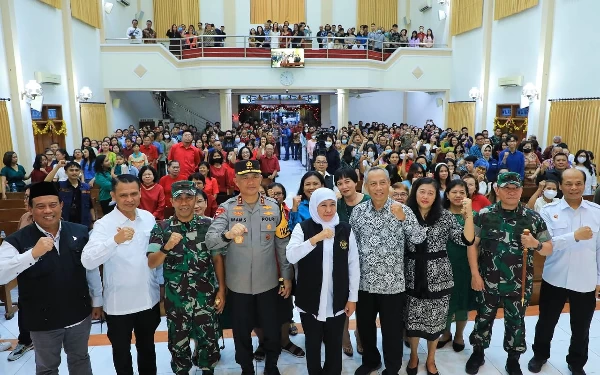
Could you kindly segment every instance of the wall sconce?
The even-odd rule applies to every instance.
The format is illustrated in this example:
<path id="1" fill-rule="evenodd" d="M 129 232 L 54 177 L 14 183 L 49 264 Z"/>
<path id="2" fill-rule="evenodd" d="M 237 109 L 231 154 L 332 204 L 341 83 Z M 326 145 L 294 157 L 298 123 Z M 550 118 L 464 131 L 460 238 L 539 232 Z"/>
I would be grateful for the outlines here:
<path id="1" fill-rule="evenodd" d="M 43 91 L 41 86 L 38 82 L 34 80 L 30 80 L 25 86 L 25 91 L 21 93 L 21 98 L 27 100 L 28 104 L 29 103 L 37 97 L 42 95 Z"/>
<path id="2" fill-rule="evenodd" d="M 449 4 L 450 0 L 438 0 L 438 1 L 440 5 L 444 5 Z"/>
<path id="3" fill-rule="evenodd" d="M 77 100 L 81 102 L 85 102 L 92 98 L 93 94 L 90 88 L 86 86 L 82 87 L 79 93 L 79 95 L 77 95 Z"/>
<path id="4" fill-rule="evenodd" d="M 469 91 L 469 98 L 470 96 L 472 100 L 477 101 L 475 100 L 479 100 L 482 98 L 480 90 L 476 87 L 472 87 Z"/>
<path id="5" fill-rule="evenodd" d="M 114 4 L 110 2 L 105 2 L 104 7 L 104 11 L 108 14 L 110 14 L 112 11 Z"/>
<path id="6" fill-rule="evenodd" d="M 526 97 L 530 103 L 534 101 L 535 99 L 539 99 L 539 93 L 536 87 L 531 83 L 527 83 L 523 88 L 522 92 L 522 96 Z"/>

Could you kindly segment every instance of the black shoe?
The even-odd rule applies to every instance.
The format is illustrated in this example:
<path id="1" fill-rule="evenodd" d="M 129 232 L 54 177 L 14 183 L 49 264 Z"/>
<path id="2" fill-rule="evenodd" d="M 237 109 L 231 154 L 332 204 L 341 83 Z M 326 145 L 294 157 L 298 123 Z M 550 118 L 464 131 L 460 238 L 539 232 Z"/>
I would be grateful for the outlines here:
<path id="1" fill-rule="evenodd" d="M 419 361 L 417 361 L 417 365 L 413 368 L 408 367 L 408 363 L 407 365 L 406 370 L 407 375 L 416 375 L 418 373 L 418 369 Z"/>
<path id="2" fill-rule="evenodd" d="M 372 372 L 378 370 L 382 367 L 382 363 L 380 362 L 376 367 L 372 368 L 361 364 L 356 370 L 354 374 L 355 375 L 368 375 Z"/>
<path id="3" fill-rule="evenodd" d="M 427 366 L 426 364 L 427 375 L 440 375 L 439 371 L 438 371 L 435 373 L 431 373 L 427 367 Z"/>
<path id="4" fill-rule="evenodd" d="M 478 347 L 474 347 L 473 352 L 466 364 L 465 368 L 465 372 L 468 374 L 473 375 L 477 374 L 479 369 L 485 362 L 484 352 L 483 348 Z"/>
<path id="5" fill-rule="evenodd" d="M 407 340 L 405 340 L 404 343 L 405 347 L 410 348 L 410 342 Z"/>
<path id="6" fill-rule="evenodd" d="M 456 352 L 460 352 L 464 350 L 465 348 L 465 344 L 459 344 L 454 341 L 453 340 L 452 346 L 454 351 Z"/>
<path id="7" fill-rule="evenodd" d="M 452 335 L 450 335 L 450 338 L 446 340 L 439 340 L 437 344 L 437 349 L 441 349 L 442 348 L 451 341 L 452 341 Z"/>
<path id="8" fill-rule="evenodd" d="M 577 369 L 573 368 L 569 363 L 568 368 L 570 372 L 571 370 L 572 375 L 586 375 L 586 373 L 583 368 L 579 369 Z"/>
<path id="9" fill-rule="evenodd" d="M 512 352 L 508 354 L 508 356 L 507 361 L 505 367 L 506 372 L 510 375 L 523 375 L 521 368 L 519 363 L 520 353 Z"/>
<path id="10" fill-rule="evenodd" d="M 539 359 L 534 356 L 528 363 L 528 370 L 533 373 L 537 373 L 541 372 L 542 366 L 548 361 L 546 360 Z"/>

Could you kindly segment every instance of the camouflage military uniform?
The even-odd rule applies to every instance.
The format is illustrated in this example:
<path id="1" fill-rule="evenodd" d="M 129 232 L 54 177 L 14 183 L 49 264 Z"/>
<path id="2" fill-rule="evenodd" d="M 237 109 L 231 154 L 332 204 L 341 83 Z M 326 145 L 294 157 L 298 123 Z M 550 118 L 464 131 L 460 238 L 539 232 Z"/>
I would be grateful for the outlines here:
<path id="1" fill-rule="evenodd" d="M 188 223 L 179 222 L 175 216 L 157 223 L 152 231 L 148 252 L 158 252 L 168 241 L 172 232 L 176 232 L 184 236 L 178 245 L 168 252 L 163 265 L 165 285 L 165 305 L 168 329 L 168 347 L 172 355 L 171 367 L 175 374 L 188 374 L 192 366 L 191 354 L 189 342 L 191 337 L 196 343 L 197 367 L 207 369 L 214 369 L 220 357 L 218 343 L 220 332 L 218 328 L 218 316 L 214 307 L 218 284 L 212 259 L 213 255 L 220 254 L 222 250 L 209 251 L 204 242 L 206 233 L 213 219 L 194 215 L 193 219 Z"/>
<path id="2" fill-rule="evenodd" d="M 550 236 L 545 223 L 539 214 L 520 203 L 515 210 L 509 211 L 503 209 L 499 202 L 481 210 L 475 218 L 475 223 L 476 236 L 480 238 L 479 251 L 479 263 L 480 273 L 484 282 L 484 291 L 478 293 L 477 300 L 479 306 L 473 332 L 470 336 L 470 344 L 484 349 L 489 347 L 492 332 L 492 328 L 498 307 L 503 303 L 505 326 L 504 349 L 508 352 L 522 353 L 526 351 L 524 316 L 533 289 L 533 267 L 534 251 L 528 251 L 525 296 L 525 303 L 521 305 L 521 295 L 523 260 L 523 249 L 520 238 L 524 229 L 529 229 L 532 235 L 542 243 L 551 240 Z"/>

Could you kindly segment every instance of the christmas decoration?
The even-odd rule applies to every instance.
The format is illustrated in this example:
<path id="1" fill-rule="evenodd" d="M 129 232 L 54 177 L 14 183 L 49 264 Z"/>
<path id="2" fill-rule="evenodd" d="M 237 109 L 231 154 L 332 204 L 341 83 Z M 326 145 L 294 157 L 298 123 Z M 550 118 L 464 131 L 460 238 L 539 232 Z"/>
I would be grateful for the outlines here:
<path id="1" fill-rule="evenodd" d="M 291 111 L 298 111 L 302 110 L 311 111 L 315 121 L 320 122 L 320 110 L 319 106 L 313 105 L 290 105 L 277 104 L 273 105 L 251 105 L 245 106 L 239 110 L 238 117 L 246 113 L 256 111 L 272 112 L 276 112 L 280 110 Z"/>
<path id="2" fill-rule="evenodd" d="M 47 134 L 51 132 L 57 135 L 67 135 L 67 126 L 64 120 L 61 121 L 61 126 L 58 128 L 52 120 L 46 121 L 32 121 L 32 125 L 34 133 L 34 135 L 40 135 Z M 45 122 L 45 126 L 41 129 L 39 125 L 44 125 Z"/>
<path id="3" fill-rule="evenodd" d="M 505 129 L 509 132 L 523 130 L 526 132 L 528 129 L 528 119 L 526 118 L 521 126 L 516 125 L 513 118 L 509 118 L 503 123 L 502 124 L 497 117 L 494 120 L 494 129 Z"/>

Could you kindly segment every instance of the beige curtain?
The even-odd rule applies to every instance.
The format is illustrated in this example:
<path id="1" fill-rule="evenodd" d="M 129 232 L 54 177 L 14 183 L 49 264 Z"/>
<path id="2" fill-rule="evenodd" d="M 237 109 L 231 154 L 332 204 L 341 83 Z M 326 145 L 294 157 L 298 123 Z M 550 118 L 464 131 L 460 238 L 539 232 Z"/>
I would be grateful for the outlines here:
<path id="1" fill-rule="evenodd" d="M 552 101 L 550 107 L 547 144 L 551 144 L 553 136 L 560 135 L 563 141 L 569 146 L 569 150 L 573 153 L 580 149 L 593 151 L 596 155 L 600 150 L 600 100 L 571 100 L 567 101 Z"/>
<path id="2" fill-rule="evenodd" d="M 96 28 L 100 28 L 100 23 L 99 0 L 71 0 L 71 13 L 74 18 L 78 19 L 87 24 Z"/>
<path id="3" fill-rule="evenodd" d="M 7 105 L 7 101 L 0 101 L 0 153 L 4 154 L 5 152 L 13 150 L 13 145 L 11 135 L 10 124 Z"/>
<path id="4" fill-rule="evenodd" d="M 82 103 L 80 106 L 80 110 L 82 134 L 83 137 L 88 137 L 94 140 L 102 140 L 109 132 L 107 128 L 106 108 L 106 104 L 88 104 Z"/>
<path id="5" fill-rule="evenodd" d="M 186 30 L 189 25 L 194 25 L 195 28 L 200 20 L 200 15 L 199 0 L 153 0 L 154 27 L 158 38 L 166 38 L 166 33 L 174 23 L 179 26 L 182 23 L 186 25 Z"/>
<path id="6" fill-rule="evenodd" d="M 38 0 L 41 1 L 41 2 L 56 8 L 59 9 L 61 9 L 62 4 L 62 0 Z"/>
<path id="7" fill-rule="evenodd" d="M 533 7 L 538 5 L 539 0 L 495 0 L 494 19 L 497 20 L 519 13 L 525 10 Z"/>
<path id="8" fill-rule="evenodd" d="M 454 0 L 450 3 L 451 9 L 451 35 L 455 36 L 480 27 L 482 26 L 483 10 L 483 0 Z"/>
<path id="9" fill-rule="evenodd" d="M 445 128 L 452 128 L 453 130 L 460 129 L 463 127 L 467 127 L 468 129 L 469 135 L 473 135 L 475 127 L 475 118 L 476 102 L 457 102 L 453 103 L 448 103 L 448 123 Z"/>
<path id="10" fill-rule="evenodd" d="M 356 24 L 357 30 L 360 25 L 369 25 L 369 31 L 371 23 L 375 23 L 376 27 L 384 27 L 385 31 L 391 29 L 392 25 L 398 23 L 398 0 L 357 0 L 357 22 Z"/>
<path id="11" fill-rule="evenodd" d="M 302 21 L 306 22 L 305 0 L 250 0 L 250 19 L 252 24 L 264 24 L 268 20 L 282 24 L 287 21 L 292 24 L 302 22 Z"/>

